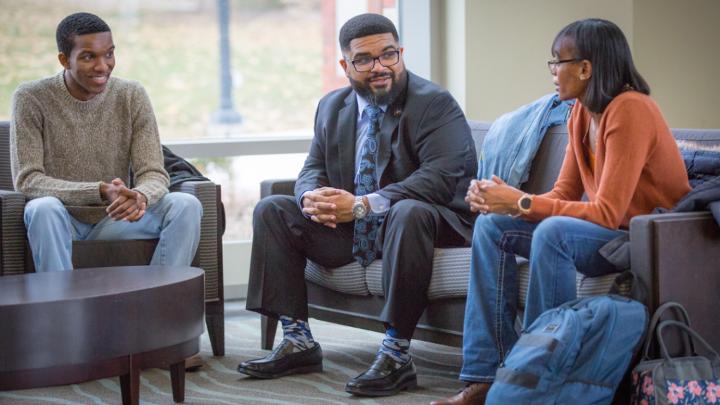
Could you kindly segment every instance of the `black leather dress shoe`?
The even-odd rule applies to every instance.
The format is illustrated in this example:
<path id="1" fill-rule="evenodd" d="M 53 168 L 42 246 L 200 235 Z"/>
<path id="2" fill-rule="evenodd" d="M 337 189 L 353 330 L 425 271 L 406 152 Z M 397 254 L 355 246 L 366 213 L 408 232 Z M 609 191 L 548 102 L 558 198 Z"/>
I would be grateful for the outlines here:
<path id="1" fill-rule="evenodd" d="M 374 361 L 367 370 L 347 383 L 345 390 L 351 394 L 365 396 L 385 396 L 397 394 L 400 390 L 411 389 L 417 387 L 417 381 L 416 370 L 412 359 L 397 369 L 398 363 L 385 353 L 380 352 L 376 356 Z"/>
<path id="2" fill-rule="evenodd" d="M 238 372 L 258 378 L 267 379 L 282 377 L 287 375 L 316 372 L 320 372 L 323 370 L 322 361 L 322 351 L 320 345 L 316 342 L 314 347 L 298 352 L 293 352 L 294 346 L 292 342 L 283 339 L 281 343 L 266 357 L 240 363 L 237 369 Z"/>

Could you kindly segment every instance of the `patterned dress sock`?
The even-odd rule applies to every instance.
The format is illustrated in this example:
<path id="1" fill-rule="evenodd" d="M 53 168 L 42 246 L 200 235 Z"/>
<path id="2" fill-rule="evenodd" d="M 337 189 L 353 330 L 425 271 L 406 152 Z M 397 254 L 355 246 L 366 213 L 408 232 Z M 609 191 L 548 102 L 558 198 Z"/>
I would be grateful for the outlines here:
<path id="1" fill-rule="evenodd" d="M 400 338 L 399 339 L 397 331 L 391 327 L 386 330 L 386 334 L 379 351 L 380 353 L 384 353 L 396 361 L 396 368 L 399 368 L 412 359 L 409 353 L 410 339 Z"/>
<path id="2" fill-rule="evenodd" d="M 294 348 L 293 352 L 298 352 L 312 348 L 316 345 L 307 322 L 299 319 L 294 319 L 287 316 L 280 316 L 279 319 L 281 323 L 283 331 L 284 339 L 286 339 L 293 343 Z"/>

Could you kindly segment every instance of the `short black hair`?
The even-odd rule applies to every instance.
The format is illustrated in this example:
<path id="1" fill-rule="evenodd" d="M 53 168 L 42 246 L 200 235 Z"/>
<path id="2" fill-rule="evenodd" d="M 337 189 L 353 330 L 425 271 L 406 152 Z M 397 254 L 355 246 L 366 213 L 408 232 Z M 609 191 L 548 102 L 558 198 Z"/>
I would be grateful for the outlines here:
<path id="1" fill-rule="evenodd" d="M 98 16 L 90 13 L 82 12 L 77 12 L 66 17 L 58 24 L 56 32 L 56 39 L 58 51 L 69 57 L 74 45 L 75 36 L 90 34 L 101 32 L 111 32 L 110 27 Z"/>
<path id="2" fill-rule="evenodd" d="M 629 45 L 621 29 L 615 24 L 606 20 L 595 18 L 591 18 L 573 22 L 561 30 L 557 35 L 550 50 L 555 56 L 564 41 L 570 40 L 570 44 L 574 49 L 574 58 L 591 61 L 592 65 L 592 74 L 584 96 L 581 101 L 591 112 L 602 113 L 613 98 L 625 90 L 630 89 L 649 95 L 650 91 L 649 85 L 635 68 Z"/>
<path id="3" fill-rule="evenodd" d="M 391 33 L 397 42 L 399 37 L 396 29 L 392 21 L 383 15 L 372 13 L 366 13 L 350 18 L 341 28 L 339 34 L 339 43 L 342 51 L 348 51 L 350 48 L 350 42 L 354 39 L 377 34 Z"/>

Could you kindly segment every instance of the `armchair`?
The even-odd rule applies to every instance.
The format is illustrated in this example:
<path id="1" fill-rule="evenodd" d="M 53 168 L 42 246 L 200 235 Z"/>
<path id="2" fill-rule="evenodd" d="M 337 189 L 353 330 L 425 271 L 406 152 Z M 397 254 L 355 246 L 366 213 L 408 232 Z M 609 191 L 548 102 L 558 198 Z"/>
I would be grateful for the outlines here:
<path id="1" fill-rule="evenodd" d="M 717 315 L 716 307 L 720 302 L 720 227 L 709 211 L 642 215 L 634 217 L 629 224 L 631 268 L 639 280 L 649 309 L 652 314 L 662 303 L 669 301 L 679 302 L 688 310 L 694 329 L 715 348 L 720 348 L 720 319 Z M 672 129 L 675 139 L 702 146 L 709 149 L 720 147 L 720 130 Z M 668 333 L 668 347 L 681 347 L 679 343 L 680 335 Z"/>
<path id="2" fill-rule="evenodd" d="M 172 188 L 170 192 L 185 192 L 195 195 L 200 201 L 203 207 L 203 217 L 201 221 L 201 238 L 192 265 L 202 268 L 205 273 L 205 317 L 214 356 L 223 356 L 225 351 L 224 330 L 224 313 L 222 243 L 221 239 L 224 220 L 222 216 L 220 186 L 208 181 L 189 181 Z M 34 272 L 34 266 L 29 246 L 27 242 L 23 217 L 25 198 L 23 194 L 15 191 L 11 176 L 9 142 L 9 122 L 3 120 L 0 124 L 0 276 Z M 157 243 L 156 239 L 152 240 L 110 241 L 104 240 L 73 242 L 73 266 L 78 269 L 92 267 L 135 265 L 145 265 L 149 263 Z"/>

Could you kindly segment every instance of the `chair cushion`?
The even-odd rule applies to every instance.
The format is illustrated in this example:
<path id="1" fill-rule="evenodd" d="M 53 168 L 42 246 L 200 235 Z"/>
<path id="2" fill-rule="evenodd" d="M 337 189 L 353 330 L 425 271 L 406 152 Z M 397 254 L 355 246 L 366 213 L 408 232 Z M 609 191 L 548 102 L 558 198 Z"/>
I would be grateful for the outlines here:
<path id="1" fill-rule="evenodd" d="M 309 261 L 305 271 L 305 279 L 314 283 L 333 290 L 354 295 L 370 295 L 383 296 L 381 260 L 377 260 L 365 269 L 355 262 L 338 268 L 326 268 Z M 433 300 L 466 296 L 469 276 L 471 248 L 436 248 L 433 262 L 433 272 L 428 292 L 428 299 Z M 587 277 L 577 272 L 576 281 L 578 298 L 608 293 L 617 275 L 613 274 L 600 277 Z M 529 278 L 529 269 L 527 260 L 518 257 L 519 307 L 524 308 Z M 630 284 L 621 285 L 620 292 L 624 295 L 629 294 Z"/>
<path id="2" fill-rule="evenodd" d="M 379 274 L 381 267 L 381 261 L 377 260 L 371 263 L 367 269 L 362 267 L 359 263 L 355 262 L 336 268 L 328 268 L 308 260 L 305 270 L 305 279 L 309 281 L 332 290 L 353 295 L 369 295 L 371 294 L 366 283 L 366 270 L 376 268 Z"/>
<path id="3" fill-rule="evenodd" d="M 428 299 L 433 300 L 442 298 L 459 297 L 463 297 L 467 295 L 467 290 L 469 275 L 471 248 L 436 248 L 433 261 L 433 272 L 428 292 Z M 381 267 L 374 268 L 372 266 L 368 268 L 367 277 L 367 282 L 370 293 L 374 295 L 383 296 L 382 277 L 382 271 Z"/>

